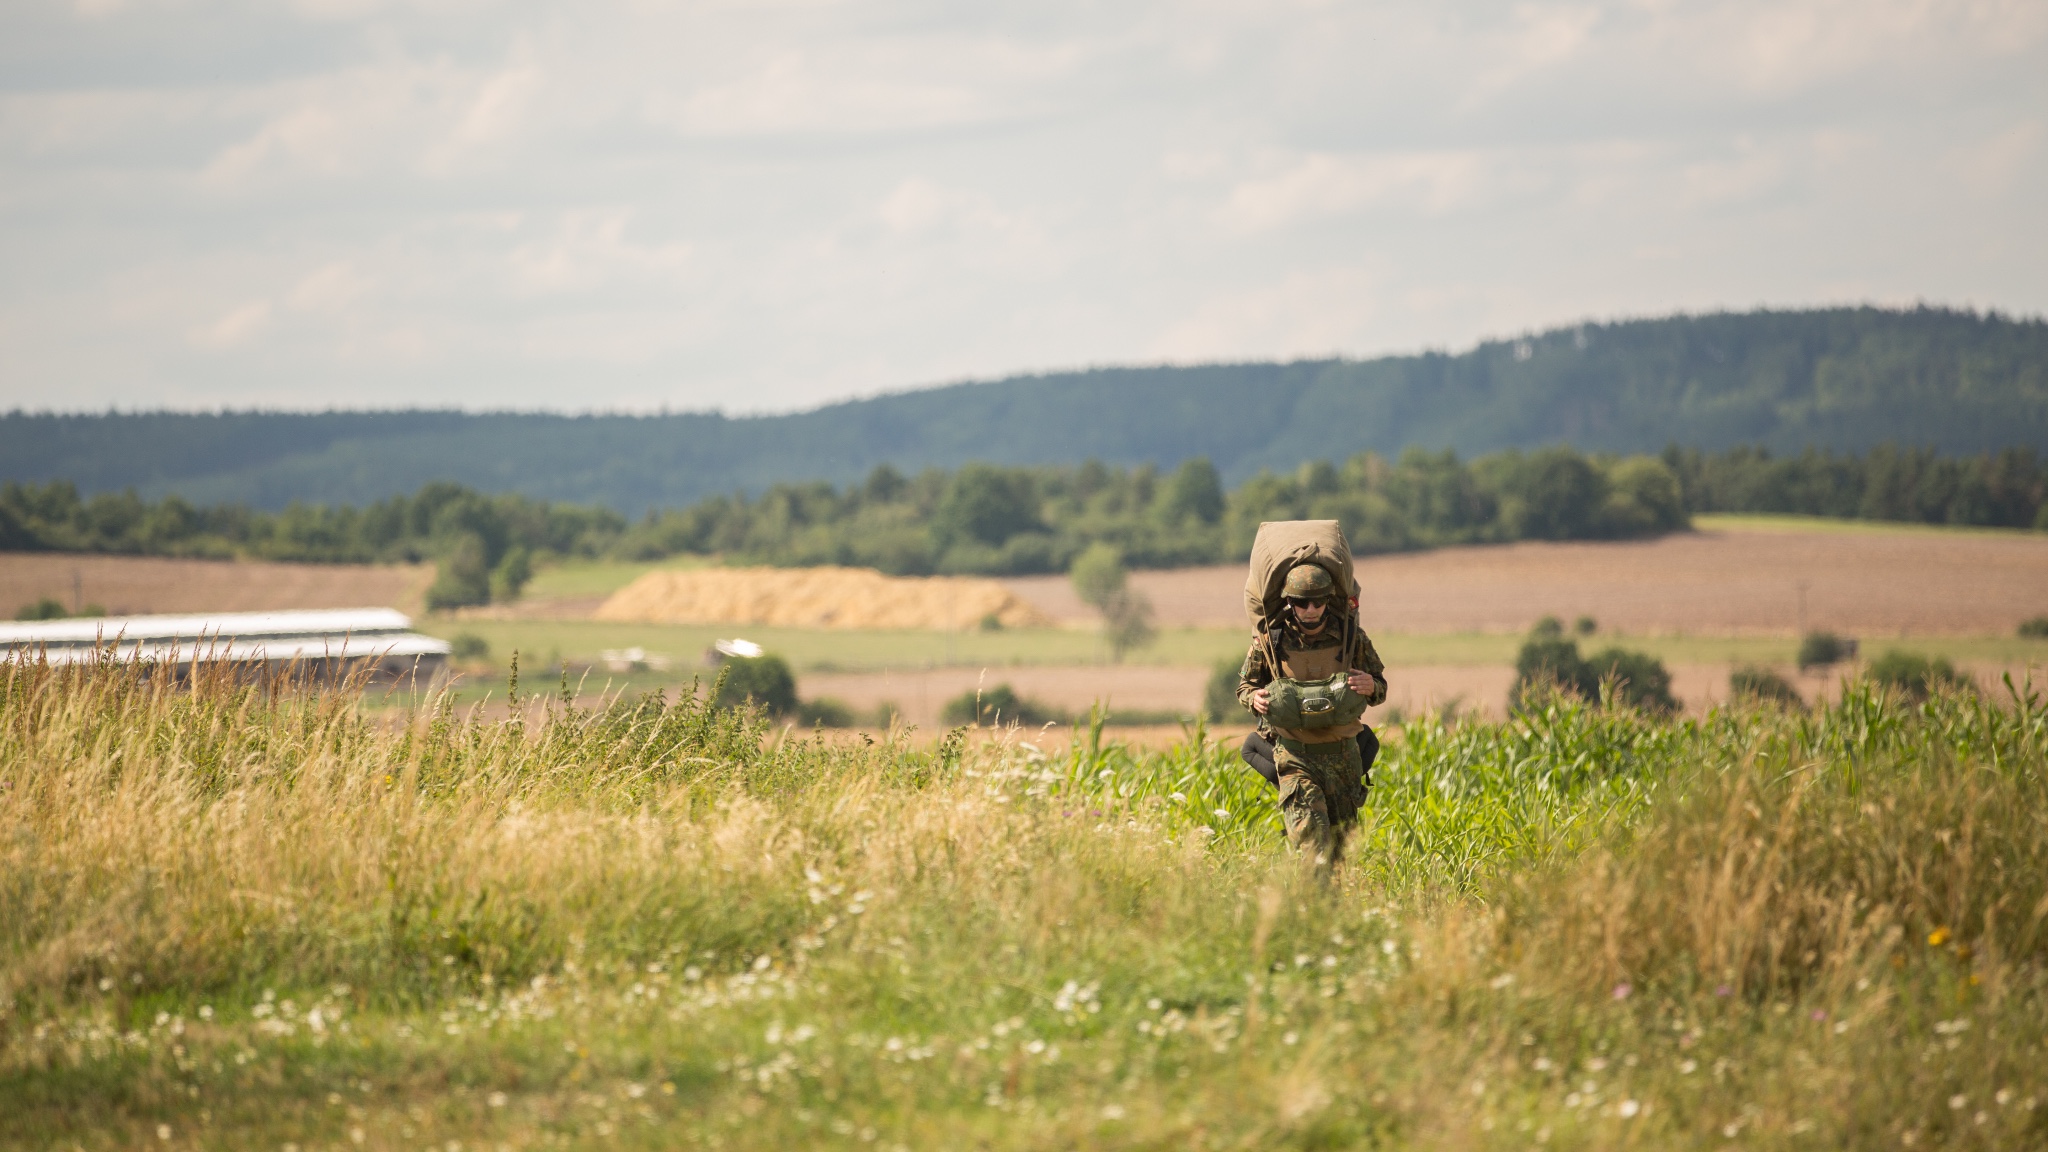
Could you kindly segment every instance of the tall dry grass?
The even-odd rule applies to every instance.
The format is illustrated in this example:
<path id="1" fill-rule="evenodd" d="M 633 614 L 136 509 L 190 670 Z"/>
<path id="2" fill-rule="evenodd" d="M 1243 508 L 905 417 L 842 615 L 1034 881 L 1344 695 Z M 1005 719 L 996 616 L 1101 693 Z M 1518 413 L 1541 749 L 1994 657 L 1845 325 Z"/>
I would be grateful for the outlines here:
<path id="1" fill-rule="evenodd" d="M 0 1147 L 860 1146 L 2015 1147 L 2048 1139 L 2042 1067 L 2046 708 L 2024 688 L 1999 701 L 1947 694 L 1910 706 L 1861 688 L 1819 714 L 1750 709 L 1683 723 L 1564 702 L 1507 725 L 1411 724 L 1384 756 L 1373 807 L 1344 872 L 1327 882 L 1281 849 L 1264 785 L 1200 736 L 1164 754 L 1132 753 L 1083 730 L 1064 749 L 1023 732 L 992 742 L 788 738 L 694 698 L 545 704 L 504 723 L 457 716 L 430 699 L 397 724 L 364 715 L 348 693 L 280 695 L 217 677 L 182 690 L 115 666 L 67 670 L 15 664 L 0 675 Z"/>

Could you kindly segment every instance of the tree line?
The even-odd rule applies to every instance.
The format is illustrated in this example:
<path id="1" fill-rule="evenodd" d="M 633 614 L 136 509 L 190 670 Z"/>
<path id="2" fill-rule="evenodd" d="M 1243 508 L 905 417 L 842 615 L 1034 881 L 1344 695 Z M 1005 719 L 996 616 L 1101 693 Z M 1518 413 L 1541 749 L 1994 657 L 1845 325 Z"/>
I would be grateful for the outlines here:
<path id="1" fill-rule="evenodd" d="M 1490 542 L 1640 538 L 1683 528 L 1695 512 L 1738 511 L 2048 528 L 2048 467 L 2030 450 L 1947 458 L 1928 450 L 1882 447 L 1860 455 L 1811 452 L 1780 458 L 1753 447 L 1715 454 L 1673 447 L 1661 457 L 1593 455 L 1559 447 L 1462 459 L 1448 451 L 1408 450 L 1394 459 L 1364 452 L 1341 463 L 1313 460 L 1285 475 L 1264 471 L 1230 491 L 1206 458 L 1165 471 L 1148 466 L 1003 467 L 981 463 L 908 475 L 882 464 L 858 484 L 777 484 L 756 495 L 718 496 L 630 521 L 610 510 L 482 493 L 444 482 L 362 507 L 294 505 L 273 514 L 234 504 L 199 508 L 175 496 L 149 503 L 131 492 L 83 498 L 69 482 L 0 485 L 0 551 L 42 550 L 324 562 L 437 561 L 442 571 L 430 599 L 436 608 L 514 597 L 539 558 L 576 556 L 650 560 L 689 553 L 780 566 L 835 564 L 872 567 L 894 574 L 1022 574 L 1066 571 L 1089 548 L 1112 550 L 1133 567 L 1167 567 L 1242 560 L 1262 520 L 1338 519 L 1361 555 Z"/>

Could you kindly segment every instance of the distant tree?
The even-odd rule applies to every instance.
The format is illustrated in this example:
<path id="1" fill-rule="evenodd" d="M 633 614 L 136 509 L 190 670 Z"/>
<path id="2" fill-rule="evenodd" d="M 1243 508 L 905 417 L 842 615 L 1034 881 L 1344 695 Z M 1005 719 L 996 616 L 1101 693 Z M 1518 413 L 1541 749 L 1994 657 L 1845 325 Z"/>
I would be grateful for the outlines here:
<path id="1" fill-rule="evenodd" d="M 1516 538 L 1554 540 L 1586 538 L 1593 535 L 1607 487 L 1601 473 L 1582 456 L 1568 448 L 1558 447 L 1532 453 L 1512 467 L 1513 484 L 1502 498 L 1511 533 Z"/>
<path id="2" fill-rule="evenodd" d="M 1113 661 L 1120 662 L 1130 650 L 1147 645 L 1154 637 L 1149 599 L 1128 586 L 1120 552 L 1111 545 L 1097 544 L 1084 551 L 1070 568 L 1070 579 L 1079 597 L 1102 613 L 1104 620 L 1104 635 L 1110 645 Z"/>
<path id="3" fill-rule="evenodd" d="M 1167 481 L 1162 492 L 1159 507 L 1161 518 L 1171 526 L 1192 520 L 1208 526 L 1219 522 L 1224 512 L 1226 501 L 1220 477 L 1207 457 L 1196 457 L 1183 462 Z"/>
<path id="4" fill-rule="evenodd" d="M 428 610 L 437 611 L 489 603 L 491 596 L 491 574 L 487 563 L 485 545 L 481 538 L 472 534 L 465 534 L 458 537 L 439 563 L 436 579 L 429 588 L 426 598 Z"/>
<path id="5" fill-rule="evenodd" d="M 1802 639 L 1796 659 L 1799 670 L 1805 672 L 1817 667 L 1829 667 L 1848 658 L 1851 652 L 1849 641 L 1831 632 L 1815 631 L 1806 634 Z"/>
<path id="6" fill-rule="evenodd" d="M 971 541 L 996 549 L 1016 534 L 1040 528 L 1032 479 L 1028 473 L 971 463 L 961 468 L 954 476 L 933 516 L 932 533 L 945 547 Z"/>
<path id="7" fill-rule="evenodd" d="M 771 717 L 784 717 L 796 712 L 799 708 L 795 679 L 786 661 L 772 653 L 757 657 L 728 659 L 724 665 L 724 678 L 714 702 L 717 707 L 738 707 L 750 701 L 759 706 Z"/>
<path id="8" fill-rule="evenodd" d="M 1639 537 L 1684 528 L 1688 522 L 1680 482 L 1671 468 L 1661 461 L 1647 456 L 1631 456 L 1615 462 L 1606 471 L 1607 496 L 1600 511 L 1604 535 L 1622 538 Z"/>
<path id="9" fill-rule="evenodd" d="M 512 544 L 491 574 L 491 596 L 494 601 L 509 601 L 517 599 L 533 574 L 531 552 L 522 544 Z"/>
<path id="10" fill-rule="evenodd" d="M 2037 639 L 2048 639 L 2048 615 L 2039 615 L 2031 618 L 2019 624 L 2017 630 L 2017 634 L 2020 638 Z"/>
<path id="11" fill-rule="evenodd" d="M 1099 609 L 1112 597 L 1126 589 L 1127 575 L 1121 551 L 1111 544 L 1097 543 L 1090 546 L 1076 557 L 1070 568 L 1070 581 L 1077 595 L 1083 602 Z"/>

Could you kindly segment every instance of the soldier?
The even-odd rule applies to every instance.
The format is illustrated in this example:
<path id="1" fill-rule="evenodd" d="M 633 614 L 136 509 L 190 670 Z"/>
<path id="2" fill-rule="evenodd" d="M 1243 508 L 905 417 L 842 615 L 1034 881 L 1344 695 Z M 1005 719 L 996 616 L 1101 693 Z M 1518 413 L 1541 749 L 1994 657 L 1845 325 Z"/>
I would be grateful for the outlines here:
<path id="1" fill-rule="evenodd" d="M 1291 846 L 1315 852 L 1318 862 L 1333 869 L 1340 860 L 1346 836 L 1365 798 L 1370 766 L 1379 749 L 1377 738 L 1361 719 L 1326 727 L 1285 728 L 1271 722 L 1271 686 L 1278 675 L 1297 681 L 1327 680 L 1346 669 L 1346 686 L 1369 706 L 1385 702 L 1384 666 L 1369 638 L 1350 616 L 1348 597 L 1339 591 L 1330 573 L 1317 563 L 1299 563 L 1287 572 L 1283 589 L 1285 608 L 1278 628 L 1254 641 L 1241 667 L 1237 699 L 1261 718 L 1258 736 L 1270 742 L 1281 810 Z"/>

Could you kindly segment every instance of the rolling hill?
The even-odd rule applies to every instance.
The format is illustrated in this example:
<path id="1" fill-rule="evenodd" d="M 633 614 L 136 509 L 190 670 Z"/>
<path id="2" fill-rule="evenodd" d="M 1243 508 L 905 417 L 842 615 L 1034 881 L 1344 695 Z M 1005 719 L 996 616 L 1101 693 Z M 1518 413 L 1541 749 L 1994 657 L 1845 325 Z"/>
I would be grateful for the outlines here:
<path id="1" fill-rule="evenodd" d="M 1588 451 L 1653 452 L 1671 443 L 1714 450 L 1747 443 L 1787 452 L 1810 446 L 1854 450 L 1894 441 L 1959 454 L 2010 447 L 2048 448 L 2048 322 L 1942 309 L 1839 309 L 1712 314 L 1582 325 L 1482 344 L 1462 354 L 1430 353 L 1369 359 L 1099 369 L 959 384 L 856 400 L 796 414 L 734 418 L 712 413 L 643 416 L 436 412 L 12 413 L 0 417 L 0 480 L 70 480 L 87 493 L 134 488 L 151 497 L 175 492 L 199 504 L 240 503 L 275 509 L 294 501 L 364 503 L 447 479 L 478 489 L 610 507 L 629 514 L 792 479 L 854 480 L 884 461 L 906 470 L 968 462 L 1160 464 L 1206 455 L 1233 485 L 1261 470 L 1414 445 L 1476 453 L 1565 442 Z"/>

